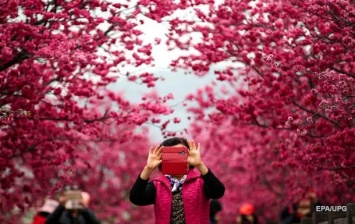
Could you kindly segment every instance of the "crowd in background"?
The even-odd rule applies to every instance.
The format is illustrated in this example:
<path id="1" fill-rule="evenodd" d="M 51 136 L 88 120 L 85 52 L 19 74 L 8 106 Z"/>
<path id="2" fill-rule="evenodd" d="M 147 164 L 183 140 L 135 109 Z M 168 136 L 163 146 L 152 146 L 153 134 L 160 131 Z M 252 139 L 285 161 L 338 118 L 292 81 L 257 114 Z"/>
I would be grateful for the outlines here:
<path id="1" fill-rule="evenodd" d="M 74 223 L 83 224 L 97 224 L 101 222 L 96 217 L 93 211 L 89 209 L 90 195 L 86 192 L 80 190 L 81 198 L 77 202 L 75 198 L 67 198 L 71 196 L 69 191 L 64 192 L 56 199 L 46 198 L 43 205 L 37 209 L 35 216 L 33 218 L 32 224 L 70 224 Z M 315 206 L 321 205 L 321 204 L 314 191 L 309 191 L 306 196 L 293 203 L 287 204 L 280 213 L 280 220 L 276 223 L 287 224 L 291 224 L 300 223 L 302 217 L 311 217 L 313 212 L 315 211 Z M 237 210 L 235 222 L 237 224 L 258 224 L 257 208 L 252 203 L 244 203 Z M 210 202 L 210 224 L 220 224 L 224 223 L 221 214 L 223 207 L 219 200 L 212 199 Z"/>
<path id="2" fill-rule="evenodd" d="M 68 187 L 61 192 L 56 199 L 46 198 L 43 205 L 39 208 L 37 210 L 32 222 L 32 224 L 100 224 L 100 222 L 93 211 L 89 207 L 90 200 L 90 196 L 87 192 L 74 188 L 68 188 Z"/>

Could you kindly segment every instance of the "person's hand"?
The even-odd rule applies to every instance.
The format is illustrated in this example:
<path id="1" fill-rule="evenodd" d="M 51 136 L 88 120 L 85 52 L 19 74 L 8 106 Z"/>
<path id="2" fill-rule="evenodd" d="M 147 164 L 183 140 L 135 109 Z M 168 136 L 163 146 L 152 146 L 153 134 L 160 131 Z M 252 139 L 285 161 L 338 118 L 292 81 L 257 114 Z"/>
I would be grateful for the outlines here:
<path id="1" fill-rule="evenodd" d="M 87 207 L 87 202 L 86 204 L 83 198 L 80 198 L 79 201 L 79 205 L 82 206 L 82 210 L 83 209 Z"/>
<path id="2" fill-rule="evenodd" d="M 161 164 L 162 160 L 162 147 L 159 145 L 155 146 L 157 147 L 150 147 L 149 151 L 148 160 L 147 158 L 147 163 L 146 167 L 151 170 L 154 170 Z"/>
<path id="3" fill-rule="evenodd" d="M 159 145 L 155 146 L 157 147 L 150 147 L 148 156 L 147 163 L 142 172 L 140 175 L 141 178 L 145 180 L 149 179 L 149 178 L 151 174 L 162 162 L 162 147 Z"/>
<path id="4" fill-rule="evenodd" d="M 64 192 L 60 194 L 58 198 L 59 203 L 64 206 L 68 199 L 65 193 Z"/>
<path id="5" fill-rule="evenodd" d="M 200 143 L 198 143 L 197 148 L 193 140 L 188 140 L 189 150 L 190 148 L 188 157 L 187 162 L 190 166 L 193 166 L 197 168 L 202 175 L 203 175 L 207 174 L 208 170 L 208 169 L 203 163 L 201 159 L 200 147 Z"/>
<path id="6" fill-rule="evenodd" d="M 196 146 L 194 141 L 192 140 L 188 140 L 189 150 L 190 148 L 189 153 L 187 161 L 189 165 L 196 167 L 197 167 L 202 164 L 200 150 L 200 143 Z"/>

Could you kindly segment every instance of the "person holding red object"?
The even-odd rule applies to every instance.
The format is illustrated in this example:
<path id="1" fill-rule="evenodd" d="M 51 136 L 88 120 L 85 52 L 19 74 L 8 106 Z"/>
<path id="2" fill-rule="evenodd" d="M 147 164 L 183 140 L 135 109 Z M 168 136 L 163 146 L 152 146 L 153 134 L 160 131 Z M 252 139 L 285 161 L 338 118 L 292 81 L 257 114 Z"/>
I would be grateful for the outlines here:
<path id="1" fill-rule="evenodd" d="M 210 199 L 219 199 L 224 195 L 225 189 L 223 184 L 202 161 L 200 150 L 200 144 L 196 145 L 194 141 L 189 141 L 183 138 L 174 137 L 174 138 L 167 139 L 155 147 L 150 147 L 147 163 L 134 184 L 130 192 L 130 201 L 136 205 L 142 206 L 154 204 L 155 208 L 155 224 L 209 224 L 209 207 Z M 149 181 L 151 173 L 162 164 L 162 148 L 165 146 L 184 147 L 188 148 L 187 166 L 190 166 L 186 175 L 162 175 L 151 181 Z"/>

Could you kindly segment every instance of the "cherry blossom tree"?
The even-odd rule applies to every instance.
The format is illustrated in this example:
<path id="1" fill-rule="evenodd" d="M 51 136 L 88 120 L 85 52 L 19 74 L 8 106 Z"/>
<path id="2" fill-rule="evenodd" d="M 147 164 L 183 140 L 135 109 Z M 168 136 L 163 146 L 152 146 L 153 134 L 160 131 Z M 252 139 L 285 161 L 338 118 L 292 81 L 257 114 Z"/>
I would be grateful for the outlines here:
<path id="1" fill-rule="evenodd" d="M 187 98 L 197 104 L 189 110 L 195 114 L 192 135 L 200 135 L 207 147 L 212 166 L 224 167 L 217 173 L 223 173 L 229 190 L 236 186 L 242 186 L 242 190 L 236 190 L 225 197 L 227 221 L 233 220 L 232 213 L 236 213 L 237 204 L 249 199 L 258 206 L 260 214 L 266 218 L 277 219 L 277 211 L 270 213 L 270 200 L 275 199 L 290 201 L 292 196 L 297 198 L 310 187 L 315 187 L 325 203 L 340 203 L 345 204 L 353 200 L 354 190 L 354 127 L 354 92 L 353 45 L 354 39 L 352 31 L 355 5 L 348 1 L 325 1 L 321 0 L 299 1 L 225 1 L 206 5 L 206 7 L 195 7 L 195 17 L 191 20 L 176 19 L 169 37 L 168 45 L 182 49 L 194 49 L 193 53 L 187 53 L 172 62 L 172 66 L 187 69 L 198 75 L 205 75 L 210 72 L 214 72 L 217 80 L 226 85 L 221 91 L 217 88 L 221 85 L 212 85 Z M 212 69 L 215 64 L 221 64 L 222 69 Z"/>
<path id="2" fill-rule="evenodd" d="M 296 202 L 307 193 L 309 189 L 313 189 L 323 204 L 343 204 L 353 200 L 352 191 L 345 184 L 335 184 L 334 174 L 328 171 L 322 171 L 306 170 L 295 159 L 293 163 L 285 164 L 286 155 L 280 153 L 279 147 L 283 144 L 289 144 L 288 142 L 291 137 L 289 131 L 282 132 L 273 130 L 266 131 L 265 129 L 255 126 L 238 125 L 234 119 L 223 116 L 218 119 L 205 118 L 198 123 L 193 125 L 191 131 L 202 144 L 203 159 L 208 167 L 221 178 L 227 189 L 225 196 L 221 200 L 223 207 L 221 215 L 223 221 L 230 223 L 234 221 L 238 212 L 238 209 L 243 203 L 248 202 L 255 205 L 261 223 L 278 221 L 278 216 L 283 207 Z"/>
<path id="3" fill-rule="evenodd" d="M 204 76 L 214 72 L 217 82 L 188 96 L 191 126 L 189 134 L 202 143 L 204 162 L 226 183 L 227 191 L 222 201 L 224 205 L 223 218 L 227 223 L 234 221 L 239 205 L 246 201 L 255 203 L 262 222 L 277 220 L 277 214 L 283 204 L 301 197 L 309 187 L 314 188 L 325 203 L 346 203 L 354 199 L 354 98 L 355 79 L 353 45 L 354 4 L 350 1 L 338 0 L 331 1 L 321 0 L 250 1 L 244 0 L 147 1 L 53 0 L 31 1 L 0 0 L 0 148 L 0 222 L 18 223 L 20 215 L 48 194 L 53 194 L 65 184 L 75 184 L 92 194 L 92 206 L 101 219 L 109 223 L 137 223 L 153 219 L 148 216 L 151 207 L 136 208 L 127 201 L 127 194 L 146 158 L 146 150 L 150 144 L 146 130 L 141 128 L 142 124 L 151 123 L 160 127 L 165 137 L 177 134 L 164 130 L 170 121 L 163 121 L 157 116 L 171 114 L 172 110 L 165 103 L 174 97 L 149 94 L 138 103 L 127 100 L 122 92 L 110 90 L 108 85 L 123 79 L 136 83 L 143 88 L 153 88 L 158 78 L 152 73 L 144 71 L 139 74 L 132 74 L 129 68 L 155 64 L 151 49 L 162 41 L 158 39 L 151 43 L 146 42 L 139 27 L 147 19 L 169 24 L 166 44 L 169 49 L 181 51 L 171 63 L 172 70 L 183 69 L 193 75 Z"/>
<path id="4" fill-rule="evenodd" d="M 102 222 L 111 223 L 127 223 L 138 222 L 140 220 L 150 219 L 152 212 L 152 207 L 147 207 L 139 208 L 131 204 L 128 198 L 130 189 L 146 161 L 149 146 L 149 142 L 147 130 L 143 130 L 142 133 L 134 133 L 134 125 L 119 128 L 115 127 L 110 127 L 111 130 L 106 131 L 115 137 L 106 140 L 108 141 L 99 141 L 95 143 L 92 140 L 87 142 L 92 149 L 89 153 L 85 146 L 71 158 L 67 160 L 71 168 L 70 180 L 68 184 L 76 186 L 83 190 L 87 191 L 91 196 L 90 208 L 99 216 Z M 109 129 L 107 125 L 103 125 L 102 130 Z"/>
<path id="5" fill-rule="evenodd" d="M 108 85 L 122 79 L 134 82 L 143 87 L 153 87 L 156 79 L 153 74 L 145 72 L 134 76 L 123 72 L 127 66 L 133 67 L 152 63 L 151 50 L 153 43 L 144 43 L 139 36 L 143 33 L 135 27 L 144 22 L 135 17 L 139 14 L 158 18 L 165 15 L 153 11 L 154 4 L 131 5 L 99 0 L 67 1 L 59 0 L 27 1 L 3 0 L 0 4 L 0 118 L 0 171 L 0 223 L 18 223 L 22 213 L 31 206 L 37 205 L 37 201 L 61 188 L 65 184 L 70 183 L 75 176 L 84 178 L 91 183 L 95 183 L 98 187 L 87 190 L 99 196 L 105 187 L 108 195 L 113 194 L 110 190 L 114 184 L 118 193 L 123 186 L 122 183 L 128 178 L 128 174 L 110 182 L 109 177 L 120 172 L 119 156 L 127 156 L 127 166 L 134 158 L 123 152 L 136 153 L 142 149 L 142 144 L 138 148 L 131 142 L 138 141 L 147 141 L 147 136 L 134 130 L 147 122 L 159 124 L 155 116 L 172 113 L 164 103 L 168 97 L 158 96 L 151 94 L 148 98 L 137 103 L 129 102 L 122 93 L 109 90 Z M 125 196 L 123 193 L 107 205 L 112 205 Z M 114 153 L 118 164 L 108 159 Z M 99 216 L 106 218 L 110 213 L 105 214 L 99 211 Z M 103 172 L 108 172 L 103 177 L 98 176 Z"/>

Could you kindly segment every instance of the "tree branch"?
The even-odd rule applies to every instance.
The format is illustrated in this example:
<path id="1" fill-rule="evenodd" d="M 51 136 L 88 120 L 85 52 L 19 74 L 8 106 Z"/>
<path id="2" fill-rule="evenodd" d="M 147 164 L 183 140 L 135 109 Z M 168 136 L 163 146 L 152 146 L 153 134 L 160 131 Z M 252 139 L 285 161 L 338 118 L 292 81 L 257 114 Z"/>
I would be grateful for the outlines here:
<path id="1" fill-rule="evenodd" d="M 344 166 L 346 167 L 342 166 L 329 168 L 322 168 L 325 170 L 337 171 L 342 170 L 355 169 L 355 165 L 351 166 Z"/>
<path id="2" fill-rule="evenodd" d="M 317 116 L 322 118 L 326 120 L 334 125 L 339 128 L 340 128 L 340 125 L 336 122 L 332 120 L 324 115 L 319 113 L 320 112 L 315 112 L 304 107 L 300 105 L 294 101 L 292 101 L 293 104 L 299 108 L 313 115 L 313 116 Z"/>
<path id="3" fill-rule="evenodd" d="M 0 71 L 3 71 L 16 64 L 26 59 L 31 58 L 29 57 L 31 56 L 24 51 L 20 51 L 22 52 L 17 52 L 19 53 L 15 56 L 8 62 L 4 64 L 0 65 Z"/>
<path id="4" fill-rule="evenodd" d="M 99 121 L 103 121 L 107 119 L 113 118 L 115 117 L 110 116 L 106 116 L 104 115 L 103 117 L 92 119 L 83 119 L 83 123 L 84 122 L 88 124 L 93 123 Z M 52 118 L 46 117 L 41 117 L 37 120 L 46 121 L 44 120 L 59 121 L 73 121 L 73 119 L 65 117 Z"/>
<path id="5" fill-rule="evenodd" d="M 341 73 L 353 78 L 355 78 L 355 75 L 350 73 L 348 73 L 339 69 L 336 68 L 332 66 L 329 68 L 339 73 Z"/>
<path id="6" fill-rule="evenodd" d="M 331 134 L 329 135 L 315 135 L 308 133 L 306 133 L 306 135 L 312 138 L 326 138 L 331 136 Z"/>

